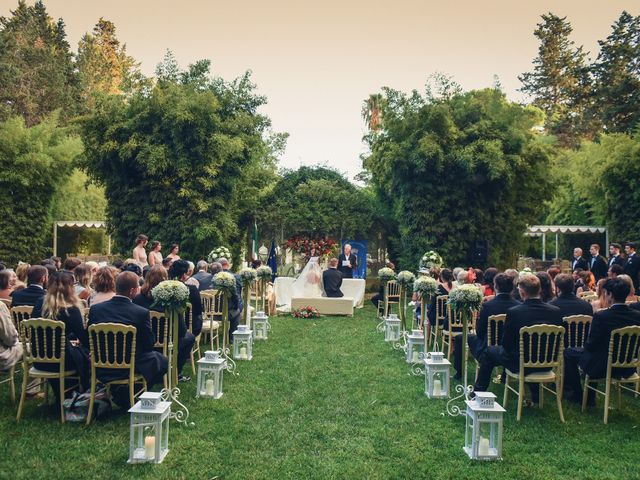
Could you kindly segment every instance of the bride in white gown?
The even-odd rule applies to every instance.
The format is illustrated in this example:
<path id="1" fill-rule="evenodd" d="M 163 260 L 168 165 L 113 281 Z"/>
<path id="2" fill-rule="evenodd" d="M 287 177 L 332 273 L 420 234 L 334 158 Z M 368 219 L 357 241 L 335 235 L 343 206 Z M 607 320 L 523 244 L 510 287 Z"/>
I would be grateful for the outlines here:
<path id="1" fill-rule="evenodd" d="M 292 287 L 292 297 L 322 297 L 324 293 L 322 278 L 322 269 L 319 263 L 319 257 L 311 257 L 309 261 L 293 284 Z"/>

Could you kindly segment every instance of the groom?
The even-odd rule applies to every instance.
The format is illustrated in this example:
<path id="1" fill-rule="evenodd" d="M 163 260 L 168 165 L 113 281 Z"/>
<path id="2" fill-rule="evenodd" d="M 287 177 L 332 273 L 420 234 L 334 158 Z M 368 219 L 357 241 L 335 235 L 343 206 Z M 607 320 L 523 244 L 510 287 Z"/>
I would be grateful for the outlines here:
<path id="1" fill-rule="evenodd" d="M 344 253 L 339 255 L 338 260 L 339 265 L 338 269 L 344 278 L 353 278 L 353 271 L 357 269 L 357 256 L 351 253 L 351 245 L 347 243 L 344 246 Z"/>
<path id="2" fill-rule="evenodd" d="M 337 269 L 338 263 L 339 263 L 337 258 L 332 258 L 329 262 L 329 269 L 323 272 L 323 284 L 326 297 L 335 298 L 343 297 L 343 294 L 340 289 L 342 282 L 343 275 Z"/>

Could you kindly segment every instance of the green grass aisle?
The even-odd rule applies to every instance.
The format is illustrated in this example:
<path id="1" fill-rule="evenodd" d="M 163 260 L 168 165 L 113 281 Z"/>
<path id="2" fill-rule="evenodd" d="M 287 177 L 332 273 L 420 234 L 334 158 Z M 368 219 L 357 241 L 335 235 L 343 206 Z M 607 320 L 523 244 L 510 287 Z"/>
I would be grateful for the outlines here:
<path id="1" fill-rule="evenodd" d="M 0 446 L 3 451 L 0 478 L 126 478 L 209 479 L 217 476 L 224 479 L 398 478 L 463 479 L 640 478 L 637 462 L 640 415 L 640 400 L 625 398 L 622 412 L 613 412 L 608 426 L 602 425 L 601 406 L 583 416 L 575 406 L 565 405 L 566 424 L 560 425 L 555 405 L 550 396 L 543 410 L 526 410 L 520 423 L 515 422 L 515 403 L 510 406 L 505 417 L 504 461 L 489 463 L 470 462 L 462 450 L 465 419 L 444 417 L 445 401 L 428 400 L 423 394 L 424 378 L 408 376 L 408 367 L 400 353 L 384 343 L 382 335 L 375 332 L 374 309 L 359 310 L 353 318 L 328 318 L 302 320 L 285 317 L 273 318 L 269 341 L 256 343 L 253 362 L 239 362 L 240 377 L 225 375 L 224 396 L 218 401 L 194 399 L 195 378 L 184 388 L 181 397 L 189 407 L 195 427 L 188 428 L 171 424 L 169 454 L 162 465 L 128 465 L 128 416 L 116 416 L 89 426 L 58 423 L 54 409 L 39 408 L 31 401 L 20 424 L 15 424 L 15 409 L 10 405 L 5 385 L 0 396 Z M 500 400 L 503 389 L 493 386 Z"/>

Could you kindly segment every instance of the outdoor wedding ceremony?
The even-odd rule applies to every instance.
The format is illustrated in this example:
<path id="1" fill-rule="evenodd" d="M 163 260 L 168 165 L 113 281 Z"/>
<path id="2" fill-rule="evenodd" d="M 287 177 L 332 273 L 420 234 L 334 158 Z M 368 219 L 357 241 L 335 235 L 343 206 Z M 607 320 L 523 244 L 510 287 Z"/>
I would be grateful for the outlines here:
<path id="1" fill-rule="evenodd" d="M 640 399 L 640 4 L 627 0 L 554 2 L 460 1 L 447 4 L 409 0 L 306 3 L 277 0 L 267 2 L 0 0 L 0 186 L 5 193 L 0 224 L 0 443 L 4 450 L 0 479 L 493 479 L 640 479 L 637 463 Z"/>

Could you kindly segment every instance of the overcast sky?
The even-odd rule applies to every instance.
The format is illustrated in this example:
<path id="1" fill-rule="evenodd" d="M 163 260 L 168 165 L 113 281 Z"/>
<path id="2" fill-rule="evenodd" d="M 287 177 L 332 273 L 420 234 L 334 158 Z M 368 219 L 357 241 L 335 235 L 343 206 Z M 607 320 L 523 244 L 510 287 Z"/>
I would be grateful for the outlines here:
<path id="1" fill-rule="evenodd" d="M 430 74 L 440 72 L 450 75 L 466 89 L 492 86 L 494 74 L 498 76 L 509 98 L 520 101 L 518 75 L 530 69 L 538 47 L 533 31 L 542 14 L 549 11 L 569 18 L 574 29 L 573 40 L 595 56 L 598 40 L 607 37 L 611 25 L 624 9 L 635 15 L 640 14 L 640 3 L 636 1 L 598 0 L 500 0 L 496 1 L 466 0 L 433 1 L 429 0 L 326 0 L 320 3 L 301 0 L 183 0 L 179 1 L 157 0 L 49 0 L 44 2 L 53 18 L 64 18 L 70 43 L 75 50 L 80 37 L 92 28 L 101 15 L 115 23 L 119 39 L 127 44 L 128 53 L 142 63 L 143 73 L 151 75 L 167 48 L 171 49 L 182 67 L 204 57 L 212 60 L 214 74 L 230 79 L 250 69 L 261 93 L 267 96 L 269 104 L 262 109 L 272 119 L 274 130 L 290 132 L 287 150 L 280 163 L 283 167 L 294 168 L 302 164 L 327 164 L 352 177 L 362 169 L 359 155 L 364 149 L 361 139 L 364 132 L 361 110 L 363 100 L 385 86 L 407 91 L 415 88 L 421 90 Z M 6 16 L 17 4 L 17 0 L 0 0 L 0 15 Z"/>

